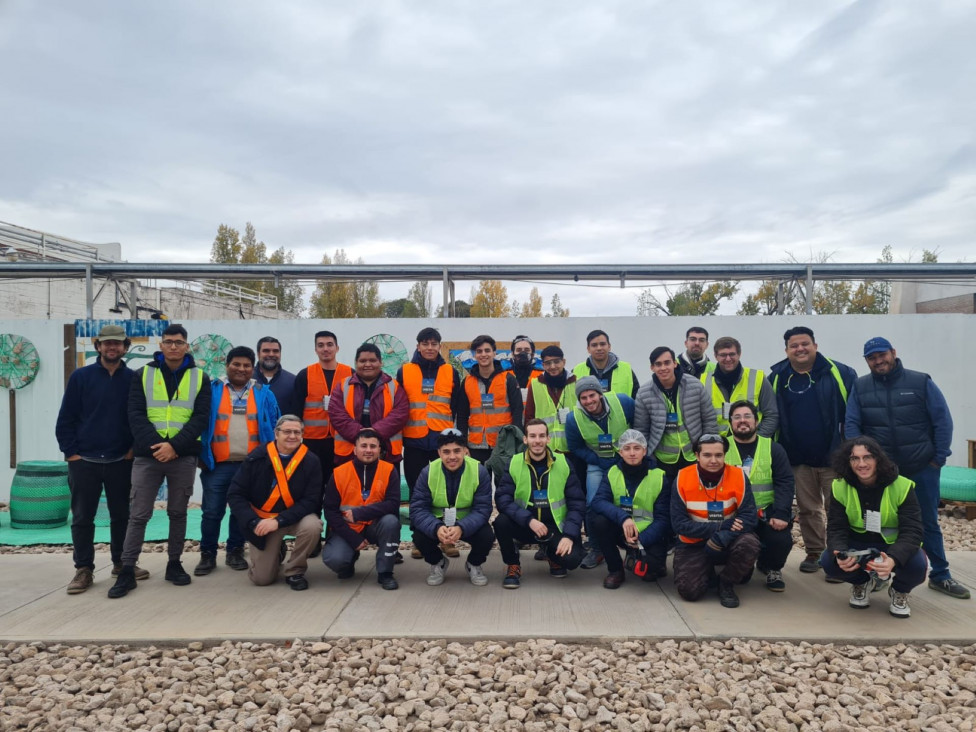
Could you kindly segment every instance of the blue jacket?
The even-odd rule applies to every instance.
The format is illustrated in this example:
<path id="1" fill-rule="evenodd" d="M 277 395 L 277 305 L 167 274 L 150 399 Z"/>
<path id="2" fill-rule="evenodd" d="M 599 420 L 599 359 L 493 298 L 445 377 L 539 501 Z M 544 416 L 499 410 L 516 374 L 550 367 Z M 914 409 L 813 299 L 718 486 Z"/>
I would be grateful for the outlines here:
<path id="1" fill-rule="evenodd" d="M 582 438 L 579 428 L 576 423 L 575 414 L 572 410 L 566 417 L 566 434 L 567 442 L 570 452 L 586 463 L 599 466 L 603 471 L 609 470 L 617 461 L 617 457 L 603 458 L 597 455 Z M 629 396 L 618 394 L 618 398 L 623 409 L 625 418 L 628 426 L 633 425 L 635 408 L 635 402 Z M 608 416 L 600 420 L 594 420 L 603 430 L 607 430 Z"/>
<path id="2" fill-rule="evenodd" d="M 112 460 L 122 458 L 132 446 L 133 439 L 129 424 L 127 409 L 129 392 L 135 373 L 123 361 L 112 375 L 102 366 L 99 358 L 95 363 L 78 369 L 70 375 L 63 397 L 55 428 L 60 450 L 68 457 L 78 454 L 85 458 L 93 458 L 99 460 Z"/>
<path id="3" fill-rule="evenodd" d="M 433 514 L 432 494 L 429 485 L 429 474 L 432 464 L 427 464 L 422 470 L 415 485 L 410 503 L 410 518 L 416 530 L 436 541 L 438 529 L 446 524 Z M 488 523 L 492 510 L 492 483 L 487 469 L 479 463 L 478 470 L 478 486 L 474 494 L 471 508 L 467 516 L 458 519 L 457 524 L 462 530 L 462 538 L 467 540 Z M 443 470 L 446 482 L 446 491 L 449 499 L 456 498 L 463 469 L 453 473 L 439 466 Z"/>
<path id="4" fill-rule="evenodd" d="M 274 441 L 274 427 L 280 416 L 277 400 L 270 389 L 260 384 L 253 384 L 253 390 L 258 416 L 258 436 L 260 443 L 265 444 Z M 215 429 L 216 420 L 223 396 L 225 385 L 224 381 L 216 379 L 211 381 L 211 389 L 212 393 L 209 423 L 208 427 L 202 436 L 202 450 L 200 458 L 206 470 L 214 470 L 215 464 L 211 444 Z"/>
<path id="5" fill-rule="evenodd" d="M 570 468 L 564 491 L 567 508 L 562 533 L 575 541 L 579 540 L 584 521 L 586 506 L 585 492 L 574 470 Z M 515 500 L 516 485 L 510 470 L 506 470 L 497 481 L 495 499 L 499 513 L 503 513 L 519 526 L 527 529 L 531 520 L 535 517 L 532 511 L 519 505 Z"/>
<path id="6" fill-rule="evenodd" d="M 665 477 L 662 486 L 662 490 L 654 505 L 652 523 L 638 534 L 640 543 L 646 547 L 669 539 L 672 533 L 670 511 L 671 489 L 671 481 Z M 619 527 L 631 516 L 621 508 L 615 505 L 613 495 L 608 476 L 605 474 L 590 506 L 590 511 L 603 516 Z M 624 474 L 627 487 L 632 496 L 640 482 L 633 482 Z M 645 466 L 649 471 L 655 467 L 655 461 L 651 456 L 645 460 Z"/>

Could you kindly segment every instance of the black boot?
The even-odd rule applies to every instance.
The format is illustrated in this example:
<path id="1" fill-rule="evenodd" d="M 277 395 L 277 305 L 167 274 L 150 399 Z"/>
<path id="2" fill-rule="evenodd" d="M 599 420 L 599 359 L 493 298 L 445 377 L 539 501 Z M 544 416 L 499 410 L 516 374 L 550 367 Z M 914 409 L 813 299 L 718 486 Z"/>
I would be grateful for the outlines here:
<path id="1" fill-rule="evenodd" d="M 129 591 L 138 588 L 133 566 L 124 566 L 119 573 L 115 583 L 108 591 L 108 597 L 114 599 L 124 597 Z"/>
<path id="2" fill-rule="evenodd" d="M 182 586 L 190 584 L 191 578 L 189 574 L 185 572 L 181 562 L 178 560 L 170 560 L 167 564 L 165 572 L 165 580 L 169 581 L 178 586 Z"/>

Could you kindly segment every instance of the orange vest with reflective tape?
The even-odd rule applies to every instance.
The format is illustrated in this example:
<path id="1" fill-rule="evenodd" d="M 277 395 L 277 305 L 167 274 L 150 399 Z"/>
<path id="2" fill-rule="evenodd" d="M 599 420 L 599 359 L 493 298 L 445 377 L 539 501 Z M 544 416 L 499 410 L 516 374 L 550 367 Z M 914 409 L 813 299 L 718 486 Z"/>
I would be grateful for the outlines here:
<path id="1" fill-rule="evenodd" d="M 217 413 L 211 447 L 215 463 L 226 462 L 230 458 L 229 428 L 233 409 L 230 396 L 230 388 L 225 383 L 222 399 Z M 248 390 L 246 413 L 248 438 L 247 449 L 247 454 L 260 445 L 257 408 L 252 388 Z"/>
<path id="2" fill-rule="evenodd" d="M 512 423 L 511 412 L 507 392 L 507 372 L 497 372 L 491 379 L 487 393 L 493 396 L 492 406 L 488 406 L 482 402 L 481 379 L 468 374 L 463 385 L 471 409 L 468 424 L 468 446 L 478 449 L 493 448 L 497 441 L 497 435 L 501 427 Z"/>
<path id="3" fill-rule="evenodd" d="M 713 489 L 707 489 L 702 486 L 696 464 L 680 470 L 677 479 L 677 492 L 683 503 L 689 516 L 695 521 L 708 522 L 708 502 L 722 502 L 723 520 L 735 515 L 744 498 L 745 486 L 744 474 L 741 468 L 725 465 L 724 475 L 719 485 Z M 683 543 L 694 544 L 702 542 L 706 539 L 687 537 L 679 534 L 679 538 Z"/>
<path id="4" fill-rule="evenodd" d="M 409 402 L 409 414 L 408 421 L 403 431 L 403 437 L 414 439 L 426 437 L 430 433 L 437 433 L 454 426 L 451 411 L 451 397 L 453 389 L 454 369 L 450 364 L 443 364 L 438 369 L 431 394 L 425 394 L 423 390 L 423 373 L 420 366 L 414 363 L 407 363 L 402 366 L 403 383 Z"/>
<path id="5" fill-rule="evenodd" d="M 323 406 L 323 398 L 330 395 L 330 390 L 320 363 L 316 362 L 306 368 L 307 380 L 307 394 L 303 409 L 304 437 L 308 439 L 325 439 L 334 436 L 335 432 L 331 425 L 327 411 Z M 333 378 L 333 386 L 352 374 L 351 368 L 344 364 L 338 363 Z"/>
<path id="6" fill-rule="evenodd" d="M 276 483 L 267 499 L 260 509 L 252 505 L 254 512 L 263 519 L 276 518 L 278 513 L 272 511 L 280 500 L 286 508 L 290 508 L 295 504 L 289 489 L 288 480 L 294 473 L 308 452 L 308 449 L 303 443 L 289 462 L 287 468 L 283 468 L 275 443 L 270 442 L 267 449 L 276 477 Z"/>
<path id="7" fill-rule="evenodd" d="M 380 418 L 385 418 L 392 409 L 395 395 L 399 386 L 395 380 L 391 380 L 384 385 L 379 385 L 373 392 L 372 404 L 377 393 L 382 389 L 384 394 L 383 405 L 383 413 Z M 359 421 L 355 412 L 355 400 L 354 393 L 356 385 L 351 383 L 351 377 L 347 377 L 342 383 L 342 390 L 344 397 L 344 406 L 347 413 L 358 422 Z M 347 440 L 340 434 L 335 432 L 335 456 L 347 456 L 353 454 L 353 443 Z M 397 456 L 402 455 L 402 433 L 398 432 L 390 438 L 391 454 Z M 371 416 L 373 415 L 371 405 Z"/>
<path id="8" fill-rule="evenodd" d="M 387 486 L 394 467 L 392 463 L 379 459 L 370 488 L 368 497 L 364 500 L 362 494 L 362 484 L 354 461 L 349 461 L 335 468 L 333 475 L 334 483 L 340 497 L 340 510 L 344 511 L 367 505 L 378 503 L 385 499 Z M 372 521 L 350 523 L 349 527 L 360 533 Z"/>

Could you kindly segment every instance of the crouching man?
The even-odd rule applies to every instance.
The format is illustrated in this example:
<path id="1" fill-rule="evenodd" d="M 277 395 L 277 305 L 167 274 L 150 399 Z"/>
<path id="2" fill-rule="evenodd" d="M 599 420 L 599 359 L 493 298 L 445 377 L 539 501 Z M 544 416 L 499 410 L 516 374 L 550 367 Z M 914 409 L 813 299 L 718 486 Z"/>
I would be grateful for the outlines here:
<path id="1" fill-rule="evenodd" d="M 322 491 L 322 470 L 318 459 L 303 443 L 303 423 L 295 415 L 285 415 L 278 419 L 274 429 L 275 440 L 257 448 L 247 455 L 231 483 L 227 496 L 232 516 L 249 542 L 249 578 L 256 585 L 274 584 L 282 570 L 282 541 L 286 535 L 293 535 L 295 539 L 291 556 L 283 567 L 286 582 L 295 591 L 309 588 L 306 576 L 308 555 L 317 545 L 323 527 L 319 515 Z"/>

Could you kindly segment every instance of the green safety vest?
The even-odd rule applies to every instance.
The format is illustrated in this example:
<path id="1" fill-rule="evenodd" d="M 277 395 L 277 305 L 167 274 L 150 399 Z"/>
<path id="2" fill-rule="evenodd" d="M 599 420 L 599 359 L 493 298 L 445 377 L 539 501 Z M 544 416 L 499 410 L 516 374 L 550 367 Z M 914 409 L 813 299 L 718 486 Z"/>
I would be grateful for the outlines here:
<path id="1" fill-rule="evenodd" d="M 159 434 L 165 439 L 172 438 L 180 432 L 192 416 L 195 400 L 200 391 L 203 371 L 199 368 L 193 367 L 185 369 L 172 402 L 169 398 L 165 381 L 160 368 L 145 366 L 143 370 L 143 386 L 147 407 L 147 417 Z"/>
<path id="2" fill-rule="evenodd" d="M 651 469 L 642 480 L 634 493 L 632 510 L 629 512 L 637 527 L 638 531 L 642 531 L 653 523 L 653 508 L 662 490 L 664 473 L 661 469 Z M 621 499 L 625 496 L 629 496 L 624 475 L 621 469 L 615 465 L 606 473 L 613 493 L 615 506 L 621 507 Z"/>
<path id="3" fill-rule="evenodd" d="M 718 424 L 722 434 L 728 435 L 730 426 L 726 412 L 732 403 L 744 400 L 758 406 L 758 397 L 763 381 L 764 375 L 763 371 L 744 367 L 739 382 L 734 386 L 728 401 L 715 381 L 715 369 L 707 370 L 700 378 L 711 398 Z M 758 415 L 758 421 L 763 420 L 761 411 Z"/>
<path id="4" fill-rule="evenodd" d="M 612 373 L 609 385 L 609 391 L 623 394 L 630 397 L 633 393 L 633 370 L 628 362 L 618 361 Z M 578 379 L 587 376 L 593 375 L 589 366 L 585 360 L 573 368 L 573 373 Z"/>
<path id="5" fill-rule="evenodd" d="M 567 512 L 567 505 L 565 497 L 565 488 L 570 472 L 569 466 L 564 456 L 554 452 L 554 461 L 549 472 L 546 488 L 539 488 L 546 491 L 549 502 L 549 506 L 558 530 L 562 532 Z M 514 497 L 517 504 L 523 508 L 527 508 L 532 492 L 532 477 L 528 462 L 528 451 L 514 455 L 510 461 L 509 472 L 513 479 L 516 487 Z"/>
<path id="6" fill-rule="evenodd" d="M 606 392 L 605 396 L 609 407 L 608 426 L 611 442 L 610 447 L 601 451 L 599 445 L 599 435 L 606 434 L 581 406 L 574 407 L 575 420 L 581 436 L 588 446 L 599 456 L 603 458 L 612 458 L 617 452 L 616 443 L 621 434 L 629 428 L 619 398 L 615 392 Z"/>
<path id="7" fill-rule="evenodd" d="M 472 457 L 465 457 L 459 488 L 455 503 L 457 519 L 461 519 L 469 514 L 473 501 L 474 496 L 479 484 L 479 471 L 480 463 Z M 442 520 L 445 508 L 450 507 L 447 496 L 446 481 L 444 473 L 442 460 L 438 458 L 430 463 L 428 475 L 428 485 L 432 498 L 432 514 Z"/>
<path id="8" fill-rule="evenodd" d="M 752 466 L 748 475 L 756 504 L 758 510 L 763 510 L 772 504 L 774 499 L 774 484 L 772 472 L 771 446 L 772 442 L 771 438 L 759 436 Z M 741 467 L 742 461 L 735 440 L 731 438 L 725 458 L 726 464 Z"/>
<path id="9" fill-rule="evenodd" d="M 690 437 L 684 426 L 683 418 L 680 406 L 680 388 L 676 393 L 675 409 L 677 416 L 677 430 L 669 432 L 666 426 L 660 442 L 654 451 L 655 458 L 660 462 L 667 464 L 674 464 L 678 462 L 679 456 L 683 455 L 687 461 L 694 462 L 696 457 Z M 669 409 L 670 405 L 662 392 L 661 398 Z"/>
<path id="10" fill-rule="evenodd" d="M 898 536 L 898 509 L 905 500 L 910 489 L 914 487 L 914 482 L 902 476 L 898 476 L 895 481 L 884 489 L 881 502 L 881 536 L 888 545 L 895 543 Z M 866 533 L 865 523 L 857 490 L 841 478 L 832 482 L 832 493 L 834 498 L 844 505 L 850 528 L 859 533 Z"/>
<path id="11" fill-rule="evenodd" d="M 839 371 L 833 361 L 825 357 L 830 366 L 830 371 L 836 382 L 845 403 L 847 402 L 848 397 L 848 393 L 842 377 Z M 775 374 L 772 385 L 774 392 L 776 392 L 778 386 L 779 374 Z"/>
<path id="12" fill-rule="evenodd" d="M 545 384 L 537 378 L 531 381 L 530 386 L 532 391 L 535 408 L 535 416 L 546 423 L 550 437 L 550 447 L 557 452 L 568 452 L 568 446 L 565 434 L 565 421 L 559 417 L 559 409 L 571 410 L 577 403 L 574 389 L 570 384 L 563 389 L 558 403 L 554 403 Z"/>

